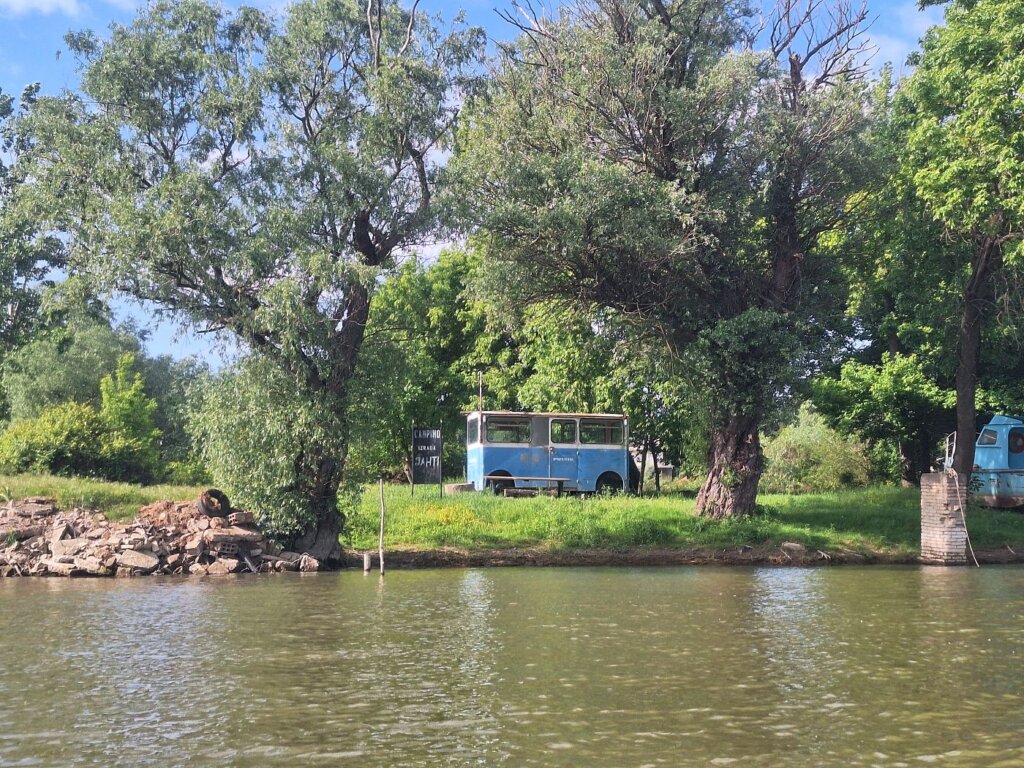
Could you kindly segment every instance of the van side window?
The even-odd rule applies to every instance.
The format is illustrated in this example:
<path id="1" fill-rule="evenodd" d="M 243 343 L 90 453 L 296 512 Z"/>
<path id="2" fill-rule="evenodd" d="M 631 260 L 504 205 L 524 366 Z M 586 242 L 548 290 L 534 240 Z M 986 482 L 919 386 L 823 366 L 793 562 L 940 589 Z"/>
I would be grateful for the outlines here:
<path id="1" fill-rule="evenodd" d="M 623 445 L 623 425 L 621 421 L 605 420 L 585 420 L 580 421 L 580 442 L 584 444 L 617 445 Z"/>
<path id="2" fill-rule="evenodd" d="M 529 443 L 531 434 L 530 419 L 515 419 L 495 417 L 489 417 L 486 423 L 486 435 L 488 443 Z"/>
<path id="3" fill-rule="evenodd" d="M 989 446 L 996 445 L 998 440 L 998 435 L 996 431 L 988 429 L 984 429 L 979 438 L 977 444 L 979 446 Z"/>
<path id="4" fill-rule="evenodd" d="M 1014 429 L 1009 432 L 1009 449 L 1010 453 L 1018 454 L 1024 452 L 1024 430 Z"/>
<path id="5" fill-rule="evenodd" d="M 563 444 L 576 442 L 576 422 L 573 420 L 561 420 L 555 419 L 551 421 L 550 434 L 551 442 Z"/>
<path id="6" fill-rule="evenodd" d="M 467 421 L 467 444 L 469 445 L 476 444 L 479 440 L 479 421 L 477 418 L 473 418 Z"/>

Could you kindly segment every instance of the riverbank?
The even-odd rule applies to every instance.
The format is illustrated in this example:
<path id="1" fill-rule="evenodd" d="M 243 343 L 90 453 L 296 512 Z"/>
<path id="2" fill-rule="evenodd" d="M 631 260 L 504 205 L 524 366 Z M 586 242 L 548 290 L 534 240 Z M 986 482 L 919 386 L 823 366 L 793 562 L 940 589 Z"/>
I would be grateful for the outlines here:
<path id="1" fill-rule="evenodd" d="M 693 493 L 685 491 L 649 498 L 609 497 L 504 499 L 481 493 L 457 494 L 439 498 L 437 488 L 419 489 L 413 497 L 406 486 L 385 487 L 386 519 L 385 556 L 388 567 L 421 567 L 519 565 L 649 565 L 661 564 L 812 565 L 851 563 L 918 563 L 920 540 L 920 495 L 917 489 L 878 487 L 835 493 L 794 496 L 766 495 L 760 498 L 761 514 L 752 518 L 715 522 L 695 516 Z M 972 543 L 980 563 L 1024 562 L 1024 514 L 972 506 L 966 515 Z M 357 552 L 376 550 L 380 507 L 377 487 L 368 487 L 349 521 L 349 547 Z"/>
<path id="2" fill-rule="evenodd" d="M 832 494 L 761 496 L 760 514 L 753 518 L 715 522 L 694 516 L 693 492 L 686 489 L 657 497 L 535 498 L 506 499 L 483 493 L 454 494 L 440 499 L 436 488 L 419 488 L 414 497 L 406 486 L 385 487 L 386 518 L 385 554 L 387 568 L 538 566 L 759 565 L 909 564 L 918 562 L 920 535 L 919 491 L 882 486 Z M 198 497 L 199 488 L 162 486 L 149 487 L 42 476 L 0 477 L 0 485 L 9 498 L 24 495 L 49 496 L 60 510 L 78 510 L 80 514 L 99 512 L 110 522 L 133 519 L 140 509 L 163 497 L 183 502 Z M 985 563 L 1024 563 L 1024 514 L 972 506 L 966 519 L 978 561 Z M 166 551 L 153 573 L 209 573 L 217 550 L 209 546 L 200 558 L 187 519 L 144 543 Z M 378 487 L 369 485 L 348 518 L 348 531 L 343 541 L 347 567 L 362 568 L 363 552 L 376 552 L 380 507 Z M 109 536 L 116 539 L 114 551 L 101 553 L 99 571 L 115 574 L 121 565 L 110 558 L 134 546 L 130 523 L 119 523 Z M 82 522 L 74 522 L 64 539 L 86 538 Z M 64 565 L 87 561 L 89 554 L 63 552 Z M 227 559 L 229 572 L 251 569 L 238 558 Z M 279 551 L 268 544 L 251 548 L 275 558 Z M 53 557 L 40 539 L 35 558 Z M 289 568 L 294 565 L 266 566 L 260 560 L 259 569 Z M 0 541 L 0 555 L 13 544 Z M 152 517 L 143 516 L 143 527 L 152 526 Z M 288 553 L 293 561 L 300 553 Z"/>

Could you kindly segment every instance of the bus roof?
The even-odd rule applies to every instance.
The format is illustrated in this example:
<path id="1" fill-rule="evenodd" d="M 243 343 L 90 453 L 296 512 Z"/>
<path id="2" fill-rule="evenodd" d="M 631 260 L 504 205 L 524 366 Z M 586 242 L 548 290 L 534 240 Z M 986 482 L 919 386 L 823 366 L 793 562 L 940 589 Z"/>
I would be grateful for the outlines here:
<path id="1" fill-rule="evenodd" d="M 480 414 L 487 416 L 507 416 L 530 417 L 536 416 L 556 418 L 590 418 L 623 419 L 627 418 L 624 414 L 594 413 L 539 412 L 517 411 L 497 410 L 493 411 L 489 410 L 480 411 L 474 410 L 463 413 L 468 417 L 473 415 Z"/>

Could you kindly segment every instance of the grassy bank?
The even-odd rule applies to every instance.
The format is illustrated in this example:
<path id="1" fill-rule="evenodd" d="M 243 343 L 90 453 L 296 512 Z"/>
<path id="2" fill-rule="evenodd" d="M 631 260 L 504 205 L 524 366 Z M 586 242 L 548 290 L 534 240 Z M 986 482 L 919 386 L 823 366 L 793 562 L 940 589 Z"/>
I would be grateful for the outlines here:
<path id="1" fill-rule="evenodd" d="M 884 487 L 835 493 L 794 496 L 767 495 L 758 499 L 765 513 L 753 518 L 718 523 L 695 517 L 693 497 L 682 493 L 654 498 L 553 498 L 505 499 L 486 494 L 460 494 L 439 499 L 435 493 L 421 493 L 410 499 L 408 487 L 388 486 L 384 492 L 388 514 L 386 545 L 392 549 L 425 550 L 448 547 L 466 549 L 541 548 L 546 550 L 664 548 L 715 550 L 796 542 L 812 550 L 850 550 L 873 555 L 912 556 L 918 553 L 920 540 L 919 494 L 916 490 Z M 1024 514 L 979 508 L 968 511 L 968 525 L 975 549 L 987 549 L 1024 545 Z M 358 550 L 376 548 L 380 503 L 376 486 L 365 491 L 360 506 L 350 521 L 350 545 Z"/>
<path id="2" fill-rule="evenodd" d="M 504 499 L 485 493 L 456 494 L 439 500 L 436 489 L 420 489 L 410 498 L 408 486 L 385 487 L 387 514 L 386 548 L 416 552 L 445 549 L 474 550 L 532 549 L 558 553 L 576 550 L 603 550 L 617 552 L 654 549 L 719 551 L 796 542 L 813 551 L 848 551 L 873 556 L 913 558 L 918 552 L 920 539 L 919 492 L 914 489 L 880 487 L 836 493 L 794 496 L 766 495 L 759 498 L 763 513 L 753 518 L 715 522 L 694 516 L 693 493 L 669 493 L 656 498 L 617 497 Z M 162 485 L 144 486 L 84 479 L 28 475 L 0 477 L 0 492 L 8 498 L 43 496 L 54 498 L 61 508 L 84 506 L 100 509 L 113 519 L 130 519 L 140 507 L 161 499 L 192 500 L 200 494 L 200 487 Z M 973 507 L 968 512 L 968 529 L 976 551 L 1011 548 L 1024 554 L 1024 513 Z M 370 485 L 350 519 L 345 545 L 360 550 L 376 549 L 379 518 L 378 488 Z"/>
<path id="3" fill-rule="evenodd" d="M 7 499 L 18 499 L 30 496 L 44 496 L 54 499 L 59 508 L 90 507 L 102 510 L 110 519 L 119 520 L 132 518 L 140 507 L 159 500 L 191 501 L 197 498 L 202 489 L 197 487 L 169 485 L 144 486 L 80 478 L 45 475 L 0 475 L 0 493 Z"/>

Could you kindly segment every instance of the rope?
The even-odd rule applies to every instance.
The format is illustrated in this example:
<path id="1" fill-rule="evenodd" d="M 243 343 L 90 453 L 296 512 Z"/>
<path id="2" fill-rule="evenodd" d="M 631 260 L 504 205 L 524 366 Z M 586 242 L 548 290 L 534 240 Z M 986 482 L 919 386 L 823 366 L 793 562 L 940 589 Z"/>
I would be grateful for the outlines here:
<path id="1" fill-rule="evenodd" d="M 965 509 L 966 504 L 960 502 L 961 498 L 966 499 L 966 493 L 962 498 L 959 483 L 959 478 L 958 474 L 952 467 L 948 467 L 945 471 L 954 478 L 957 494 L 958 507 L 964 527 L 967 543 L 973 560 L 976 567 L 980 567 L 974 552 L 966 522 Z"/>

